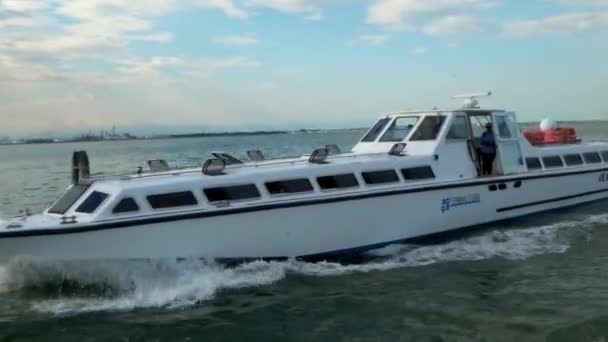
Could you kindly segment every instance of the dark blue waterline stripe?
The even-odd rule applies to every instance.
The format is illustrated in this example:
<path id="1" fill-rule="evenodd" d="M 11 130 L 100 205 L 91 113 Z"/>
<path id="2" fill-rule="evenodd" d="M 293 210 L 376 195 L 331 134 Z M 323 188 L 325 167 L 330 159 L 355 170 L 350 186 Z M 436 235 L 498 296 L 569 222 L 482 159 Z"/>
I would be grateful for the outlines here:
<path id="1" fill-rule="evenodd" d="M 607 193 L 608 189 L 603 189 L 601 190 L 593 191 L 566 196 L 539 201 L 522 204 L 515 206 L 500 208 L 495 211 L 499 212 L 505 212 L 534 206 L 558 202 L 587 196 L 603 193 Z"/>
<path id="2" fill-rule="evenodd" d="M 608 171 L 608 167 L 601 169 L 559 173 L 546 175 L 514 176 L 506 176 L 462 183 L 442 185 L 433 185 L 411 189 L 390 190 L 383 192 L 368 193 L 349 196 L 306 200 L 295 202 L 271 204 L 222 210 L 194 212 L 170 216 L 149 218 L 133 218 L 129 220 L 76 227 L 52 227 L 43 229 L 1 232 L 0 239 L 33 236 L 44 236 L 49 235 L 72 234 L 103 230 L 124 228 L 141 225 L 145 225 L 211 217 L 279 209 L 358 200 L 379 197 L 385 197 L 406 194 L 450 189 L 465 188 L 500 183 L 521 181 L 535 179 L 543 179 L 603 172 Z"/>

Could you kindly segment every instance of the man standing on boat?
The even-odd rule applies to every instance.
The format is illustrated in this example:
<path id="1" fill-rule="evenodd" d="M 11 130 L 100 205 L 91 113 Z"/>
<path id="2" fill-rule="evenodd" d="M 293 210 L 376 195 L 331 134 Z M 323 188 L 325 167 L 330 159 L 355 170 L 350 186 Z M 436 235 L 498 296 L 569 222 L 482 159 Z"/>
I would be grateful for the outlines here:
<path id="1" fill-rule="evenodd" d="M 488 175 L 492 175 L 493 171 L 493 164 L 496 157 L 496 146 L 495 139 L 491 123 L 485 124 L 486 130 L 481 136 L 480 141 L 480 148 L 482 163 L 482 176 Z"/>

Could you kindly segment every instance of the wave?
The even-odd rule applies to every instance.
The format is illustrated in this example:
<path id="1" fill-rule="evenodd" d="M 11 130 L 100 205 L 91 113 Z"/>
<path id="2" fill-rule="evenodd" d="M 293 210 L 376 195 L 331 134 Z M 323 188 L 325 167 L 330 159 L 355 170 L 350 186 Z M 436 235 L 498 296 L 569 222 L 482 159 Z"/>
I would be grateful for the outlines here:
<path id="1" fill-rule="evenodd" d="M 356 264 L 344 264 L 337 262 L 321 262 L 313 263 L 296 260 L 278 261 L 253 261 L 231 267 L 208 260 L 171 260 L 84 262 L 48 262 L 23 259 L 14 261 L 6 266 L 0 266 L 0 292 L 13 291 L 25 292 L 33 311 L 57 314 L 69 314 L 96 311 L 118 311 L 142 308 L 175 308 L 193 305 L 214 298 L 218 291 L 268 285 L 280 281 L 291 273 L 309 276 L 338 276 L 347 274 L 388 270 L 397 268 L 420 267 L 444 262 L 484 260 L 494 258 L 520 260 L 543 254 L 565 252 L 577 238 L 590 239 L 590 229 L 596 225 L 608 223 L 608 214 L 585 217 L 578 221 L 568 221 L 533 227 L 491 231 L 438 245 L 394 245 L 367 253 L 369 260 Z"/>

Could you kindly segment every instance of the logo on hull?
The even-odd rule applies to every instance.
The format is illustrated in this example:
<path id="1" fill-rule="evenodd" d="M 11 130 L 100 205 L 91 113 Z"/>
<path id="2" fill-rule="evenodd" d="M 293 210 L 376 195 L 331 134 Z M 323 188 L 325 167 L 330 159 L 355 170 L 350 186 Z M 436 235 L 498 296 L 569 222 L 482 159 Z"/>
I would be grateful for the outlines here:
<path id="1" fill-rule="evenodd" d="M 608 173 L 603 173 L 601 174 L 600 174 L 599 178 L 599 182 L 602 183 L 608 183 Z"/>
<path id="2" fill-rule="evenodd" d="M 442 199 L 441 206 L 441 210 L 443 214 L 453 209 L 464 206 L 470 205 L 477 204 L 481 202 L 481 196 L 478 192 L 473 194 L 471 194 L 460 196 L 451 197 Z"/>

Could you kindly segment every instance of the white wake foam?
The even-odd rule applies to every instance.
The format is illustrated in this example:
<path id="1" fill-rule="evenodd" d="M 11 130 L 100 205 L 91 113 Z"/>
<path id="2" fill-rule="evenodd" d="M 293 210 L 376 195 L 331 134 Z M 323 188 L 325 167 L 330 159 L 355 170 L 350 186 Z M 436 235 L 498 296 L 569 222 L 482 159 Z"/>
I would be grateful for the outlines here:
<path id="1" fill-rule="evenodd" d="M 518 260 L 549 253 L 561 253 L 569 249 L 572 239 L 564 228 L 587 227 L 608 222 L 608 214 L 587 217 L 579 221 L 570 221 L 530 228 L 492 231 L 479 235 L 438 245 L 421 246 L 395 245 L 369 253 L 379 258 L 360 264 L 342 264 L 334 262 L 311 263 L 293 260 L 283 262 L 273 261 L 257 261 L 231 267 L 203 260 L 171 261 L 165 260 L 129 262 L 57 263 L 17 260 L 5 267 L 0 266 L 0 291 L 24 291 L 40 288 L 52 288 L 55 292 L 53 298 L 46 297 L 41 300 L 32 300 L 32 308 L 37 311 L 60 314 L 98 311 L 129 310 L 139 308 L 164 307 L 172 308 L 192 305 L 213 298 L 220 290 L 266 285 L 279 281 L 291 273 L 313 276 L 336 276 L 358 272 L 382 271 L 396 268 L 417 267 L 443 262 L 500 258 Z M 74 283 L 79 288 L 95 287 L 94 295 L 74 291 Z"/>

